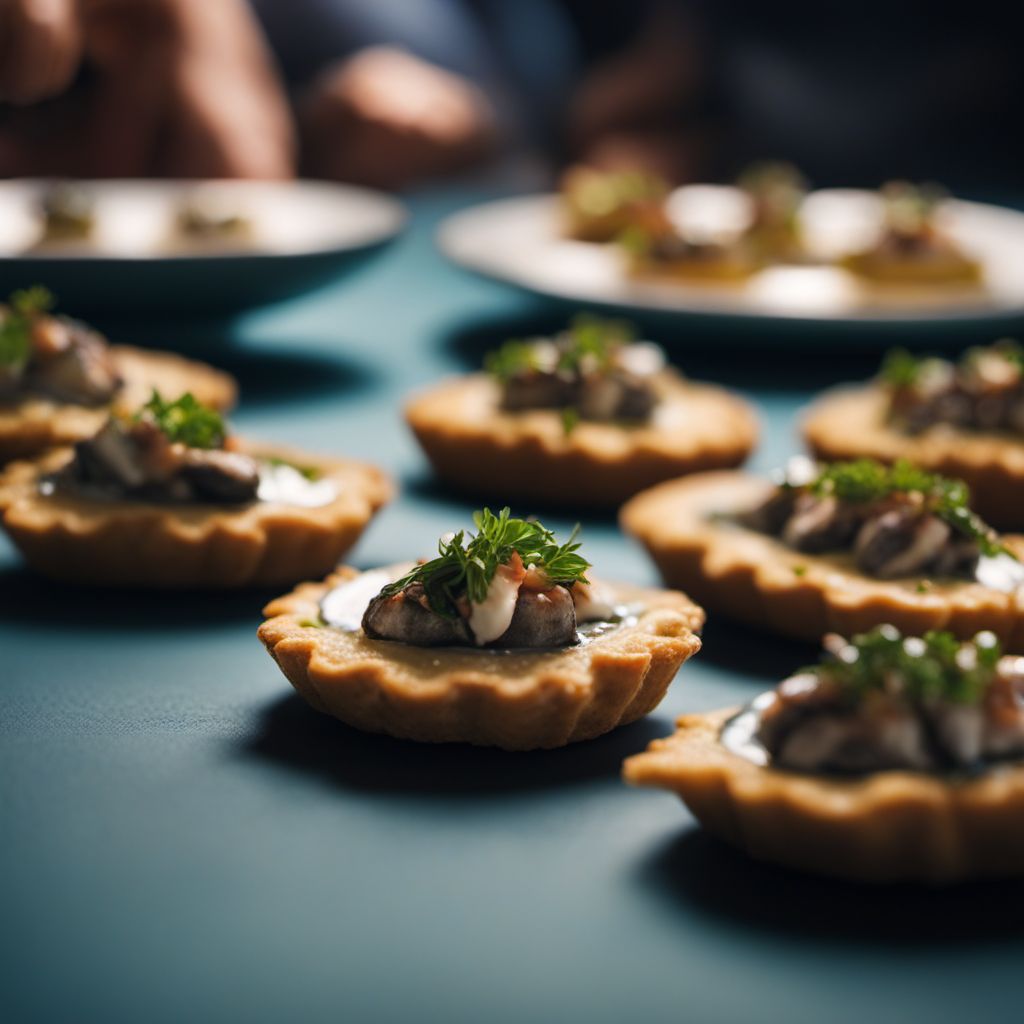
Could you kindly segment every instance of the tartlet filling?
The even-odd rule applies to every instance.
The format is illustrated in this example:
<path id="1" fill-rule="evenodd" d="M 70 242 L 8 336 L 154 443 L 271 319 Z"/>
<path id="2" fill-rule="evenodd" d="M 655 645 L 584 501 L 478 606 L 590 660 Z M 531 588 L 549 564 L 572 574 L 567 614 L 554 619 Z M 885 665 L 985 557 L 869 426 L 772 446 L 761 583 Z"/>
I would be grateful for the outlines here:
<path id="1" fill-rule="evenodd" d="M 807 183 L 796 167 L 785 163 L 768 162 L 751 165 L 739 177 L 737 184 L 751 201 L 751 222 L 746 231 L 746 238 L 765 259 L 788 259 L 800 255 L 799 213 L 807 192 Z"/>
<path id="2" fill-rule="evenodd" d="M 1024 755 L 1024 658 L 1002 655 L 997 637 L 986 632 L 963 644 L 948 632 L 931 632 L 922 637 L 904 637 L 891 626 L 883 626 L 849 641 L 833 634 L 825 639 L 828 657 L 820 664 L 802 670 L 757 701 L 748 737 L 762 747 L 770 765 L 799 771 L 860 773 L 897 769 L 928 771 L 962 770 Z"/>
<path id="3" fill-rule="evenodd" d="M 580 623 L 612 620 L 617 615 L 609 596 L 585 578 L 590 564 L 579 555 L 574 533 L 562 544 L 541 523 L 512 518 L 507 507 L 496 515 L 487 508 L 475 514 L 476 534 L 461 532 L 441 539 L 438 558 L 417 565 L 379 588 L 379 578 L 367 573 L 348 584 L 352 597 L 368 600 L 359 625 L 370 639 L 396 641 L 423 647 L 454 646 L 517 649 L 561 648 L 577 644 Z M 345 597 L 327 595 L 320 607 L 327 625 L 350 626 Z M 364 593 L 371 585 L 378 587 L 372 597 Z"/>
<path id="4" fill-rule="evenodd" d="M 940 424 L 953 426 L 960 429 L 1024 433 L 1024 351 L 1015 341 L 1003 340 L 991 346 L 969 349 L 957 363 L 938 358 L 917 358 L 900 349 L 888 355 L 881 370 L 880 383 L 889 395 L 889 421 L 906 433 L 916 434 Z"/>
<path id="5" fill-rule="evenodd" d="M 634 221 L 620 238 L 620 242 L 629 254 L 645 263 L 662 266 L 666 268 L 688 266 L 709 268 L 748 262 L 750 255 L 747 251 L 745 238 L 724 240 L 712 237 L 704 237 L 682 232 L 663 207 L 651 207 L 638 212 Z"/>
<path id="6" fill-rule="evenodd" d="M 92 233 L 95 226 L 95 204 L 93 196 L 83 187 L 73 182 L 57 182 L 42 194 L 39 210 L 43 224 L 43 239 L 49 241 L 79 241 L 87 239 Z"/>
<path id="7" fill-rule="evenodd" d="M 256 500 L 260 486 L 260 464 L 247 454 L 231 450 L 224 422 L 218 413 L 201 405 L 189 393 L 173 402 L 166 402 L 157 392 L 132 420 L 112 416 L 94 436 L 76 444 L 74 458 L 47 482 L 56 489 L 116 498 L 192 503 L 212 502 L 238 504 Z"/>
<path id="8" fill-rule="evenodd" d="M 0 399 L 16 399 L 28 394 L 40 394 L 62 402 L 86 406 L 99 406 L 109 403 L 123 383 L 106 339 L 87 325 L 67 317 L 50 315 L 54 297 L 45 289 L 36 287 L 14 293 L 7 304 L 0 308 Z"/>
<path id="9" fill-rule="evenodd" d="M 658 176 L 640 171 L 606 171 L 584 166 L 570 168 L 563 179 L 561 193 L 575 230 L 582 239 L 594 241 L 609 241 L 630 224 L 639 211 L 662 203 L 668 192 L 668 184 Z"/>
<path id="10" fill-rule="evenodd" d="M 576 419 L 595 421 L 641 421 L 649 419 L 658 400 L 654 380 L 666 363 L 661 349 L 652 343 L 633 340 L 628 326 L 619 322 L 579 316 L 567 330 L 551 338 L 508 342 L 488 357 L 486 367 L 499 384 L 501 408 L 514 412 L 536 409 L 561 409 L 568 429 Z"/>
<path id="11" fill-rule="evenodd" d="M 184 236 L 199 240 L 226 240 L 244 238 L 252 232 L 252 223 L 227 196 L 199 191 L 184 200 L 178 211 L 176 219 L 178 231 Z"/>
<path id="12" fill-rule="evenodd" d="M 1017 563 L 1003 546 L 997 534 L 970 510 L 967 485 L 920 470 L 903 461 L 889 467 L 870 459 L 849 462 L 836 462 L 822 468 L 796 463 L 761 504 L 736 516 L 740 525 L 774 536 L 796 551 L 812 554 L 849 553 L 860 571 L 882 580 L 918 576 L 976 579 L 982 558 Z"/>
<path id="13" fill-rule="evenodd" d="M 934 186 L 916 186 L 908 182 L 894 181 L 883 186 L 881 192 L 884 208 L 882 229 L 875 243 L 865 252 L 857 254 L 856 260 L 866 269 L 905 264 L 932 265 L 944 269 L 966 271 L 971 265 L 954 241 L 941 231 L 936 222 L 936 213 L 939 202 L 945 197 L 942 190 Z"/>

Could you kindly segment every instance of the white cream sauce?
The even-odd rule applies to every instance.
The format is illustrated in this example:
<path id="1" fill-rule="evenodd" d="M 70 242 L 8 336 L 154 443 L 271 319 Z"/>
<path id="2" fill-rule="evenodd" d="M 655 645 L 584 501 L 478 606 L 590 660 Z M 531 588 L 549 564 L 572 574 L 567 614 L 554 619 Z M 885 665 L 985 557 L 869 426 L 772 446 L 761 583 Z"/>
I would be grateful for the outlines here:
<path id="1" fill-rule="evenodd" d="M 336 498 L 338 493 L 336 483 L 329 479 L 317 479 L 311 480 L 295 467 L 286 463 L 277 463 L 260 460 L 259 466 L 260 480 L 257 495 L 259 500 L 308 508 L 322 507 L 329 504 Z"/>

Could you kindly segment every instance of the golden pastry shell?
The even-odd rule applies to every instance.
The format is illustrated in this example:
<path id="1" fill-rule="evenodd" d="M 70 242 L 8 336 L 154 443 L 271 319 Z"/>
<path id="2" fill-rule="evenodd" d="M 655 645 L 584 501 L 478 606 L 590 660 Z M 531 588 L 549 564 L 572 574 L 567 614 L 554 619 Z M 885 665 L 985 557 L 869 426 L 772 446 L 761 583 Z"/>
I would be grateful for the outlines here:
<path id="1" fill-rule="evenodd" d="M 960 779 L 903 771 L 886 771 L 851 779 L 793 773 L 757 765 L 722 745 L 721 729 L 736 709 L 681 717 L 675 735 L 653 742 L 647 751 L 625 761 L 624 778 L 634 785 L 660 787 L 678 795 L 708 832 L 746 851 L 752 857 L 806 871 L 867 882 L 909 881 L 947 883 L 975 877 L 1022 875 L 1024 867 L 1024 765 L 1010 763 L 994 766 L 979 777 Z"/>
<path id="2" fill-rule="evenodd" d="M 817 643 L 827 631 L 850 635 L 887 622 L 912 636 L 932 629 L 946 629 L 966 640 L 983 629 L 995 632 L 1010 652 L 1024 652 L 1024 591 L 1005 593 L 971 581 L 879 580 L 860 573 L 849 556 L 804 554 L 787 547 L 775 538 L 712 518 L 713 514 L 752 508 L 769 493 L 771 482 L 742 472 L 708 473 L 664 484 L 636 496 L 621 511 L 622 528 L 644 544 L 668 585 L 683 589 L 710 610 L 773 632 Z M 1024 551 L 1024 538 L 1003 538 L 1014 551 Z"/>
<path id="3" fill-rule="evenodd" d="M 688 382 L 672 371 L 662 371 L 657 382 L 662 396 L 651 422 L 635 426 L 581 421 L 567 434 L 557 410 L 501 411 L 498 385 L 484 373 L 448 380 L 412 398 L 406 406 L 406 419 L 440 478 L 468 492 L 499 495 L 516 494 L 519 500 L 579 507 L 616 507 L 636 492 L 663 480 L 698 471 L 740 465 L 757 442 L 758 422 L 749 405 L 737 396 L 716 386 Z"/>
<path id="4" fill-rule="evenodd" d="M 59 449 L 37 460 L 14 462 L 0 473 L 0 522 L 31 567 L 57 580 L 113 586 L 222 589 L 250 586 L 283 586 L 330 570 L 355 543 L 376 511 L 392 496 L 392 486 L 380 470 L 358 462 L 310 454 L 278 446 L 239 440 L 239 449 L 259 457 L 315 468 L 323 479 L 337 484 L 335 497 L 324 506 L 309 508 L 279 502 L 259 501 L 240 506 L 204 504 L 199 505 L 103 500 L 64 494 L 41 495 L 39 477 L 57 469 L 71 457 L 70 449 Z"/>
<path id="5" fill-rule="evenodd" d="M 269 604 L 258 636 L 298 693 L 313 707 L 361 730 L 426 742 L 460 742 L 519 750 L 556 747 L 591 738 L 646 715 L 660 702 L 680 666 L 701 647 L 696 632 L 703 624 L 703 611 L 680 593 L 615 585 L 619 601 L 640 606 L 635 620 L 566 650 L 501 652 L 456 648 L 428 648 L 370 639 L 361 633 L 311 625 L 318 620 L 320 599 L 332 588 L 359 574 L 346 566 L 321 583 L 308 583 Z"/>

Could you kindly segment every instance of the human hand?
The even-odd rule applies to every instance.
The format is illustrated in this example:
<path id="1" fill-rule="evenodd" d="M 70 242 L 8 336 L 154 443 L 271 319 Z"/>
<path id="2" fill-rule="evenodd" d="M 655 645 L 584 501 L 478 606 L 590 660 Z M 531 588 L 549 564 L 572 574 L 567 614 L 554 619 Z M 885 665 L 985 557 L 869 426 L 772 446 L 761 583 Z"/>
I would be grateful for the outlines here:
<path id="1" fill-rule="evenodd" d="M 309 169 L 312 175 L 397 189 L 410 183 L 462 170 L 485 157 L 494 142 L 494 114 L 484 96 L 471 82 L 400 50 L 373 46 L 330 68 L 317 82 L 303 105 L 301 122 Z"/>

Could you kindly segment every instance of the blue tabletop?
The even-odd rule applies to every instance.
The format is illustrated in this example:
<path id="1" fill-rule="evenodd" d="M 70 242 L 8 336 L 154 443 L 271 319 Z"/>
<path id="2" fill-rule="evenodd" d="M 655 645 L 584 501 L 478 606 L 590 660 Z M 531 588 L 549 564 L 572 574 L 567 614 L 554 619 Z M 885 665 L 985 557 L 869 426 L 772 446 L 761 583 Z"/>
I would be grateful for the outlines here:
<path id="1" fill-rule="evenodd" d="M 159 596 L 57 588 L 31 577 L 0 541 L 0 1012 L 11 1021 L 395 1021 L 724 1022 L 1005 1021 L 1021 1017 L 1024 891 L 1003 882 L 942 891 L 857 888 L 758 866 L 701 835 L 679 801 L 661 792 L 629 789 L 618 778 L 622 759 L 670 730 L 677 715 L 741 702 L 807 659 L 811 651 L 712 621 L 700 656 L 684 667 L 663 704 L 650 718 L 602 739 L 557 751 L 526 754 L 412 744 L 359 734 L 305 707 L 254 638 L 265 594 Z M 471 506 L 434 486 L 397 410 L 407 391 L 473 365 L 501 336 L 557 324 L 563 313 L 445 265 L 430 243 L 437 217 L 468 199 L 447 193 L 418 199 L 411 230 L 354 280 L 234 323 L 122 325 L 124 340 L 175 342 L 233 370 L 244 386 L 239 431 L 379 462 L 399 480 L 403 494 L 374 523 L 351 557 L 361 567 L 429 552 L 441 532 L 467 521 Z M 682 323 L 664 339 L 691 373 L 731 383 L 759 402 L 765 435 L 755 466 L 775 465 L 796 445 L 793 414 L 813 390 L 839 376 L 869 373 L 875 357 L 842 353 L 828 338 L 801 356 Z M 608 518 L 584 518 L 585 550 L 604 576 L 653 584 L 651 566 Z M 552 512 L 548 525 L 568 527 L 571 519 Z"/>

